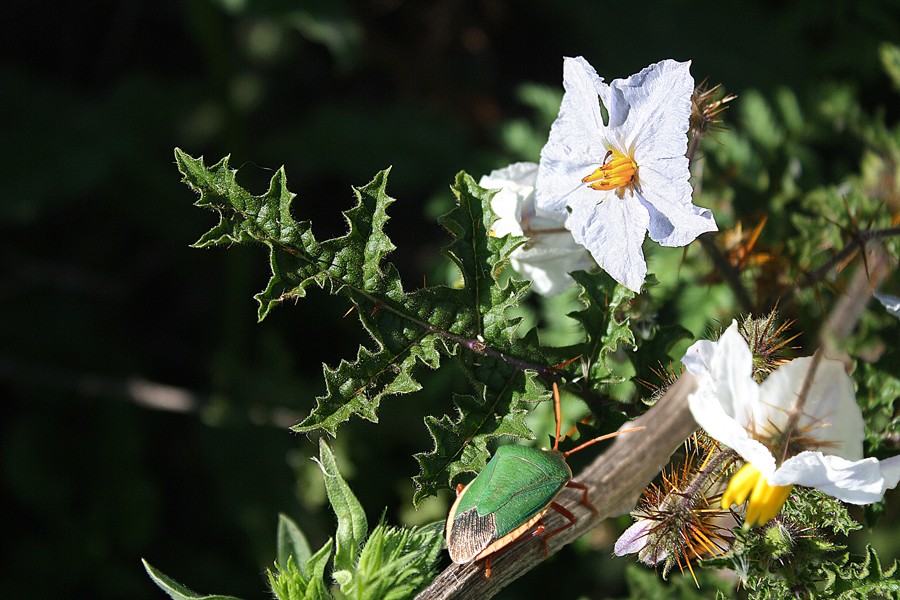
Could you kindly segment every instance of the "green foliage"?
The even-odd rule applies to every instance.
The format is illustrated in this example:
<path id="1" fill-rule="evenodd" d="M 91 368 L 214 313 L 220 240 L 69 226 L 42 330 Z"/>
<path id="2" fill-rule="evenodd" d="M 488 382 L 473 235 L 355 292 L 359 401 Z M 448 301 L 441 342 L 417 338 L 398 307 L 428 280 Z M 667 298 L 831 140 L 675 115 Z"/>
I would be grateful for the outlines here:
<path id="1" fill-rule="evenodd" d="M 352 570 L 361 545 L 367 533 L 368 528 L 365 511 L 343 478 L 339 474 L 334 456 L 324 439 L 320 439 L 319 445 L 320 453 L 319 459 L 325 483 L 328 500 L 338 518 L 333 578 L 343 587 L 352 579 Z"/>
<path id="2" fill-rule="evenodd" d="M 146 572 L 155 583 L 174 600 L 240 600 L 231 596 L 197 594 L 186 587 L 176 582 L 161 572 L 151 566 L 146 560 L 142 560 Z"/>
<path id="3" fill-rule="evenodd" d="M 379 523 L 370 534 L 367 530 L 366 516 L 360 503 L 338 471 L 334 455 L 324 440 L 320 440 L 319 463 L 325 483 L 327 495 L 338 522 L 335 540 L 329 539 L 316 553 L 311 554 L 307 539 L 297 524 L 285 515 L 280 515 L 277 538 L 277 559 L 273 570 L 266 571 L 272 591 L 279 600 L 329 600 L 334 596 L 323 576 L 334 546 L 332 578 L 343 596 L 360 600 L 403 600 L 411 598 L 434 577 L 438 557 L 443 545 L 443 522 L 415 528 L 398 528 Z M 199 595 L 153 568 L 144 560 L 145 569 L 155 583 L 175 600 L 238 600 L 229 596 Z"/>
<path id="4" fill-rule="evenodd" d="M 582 363 L 586 365 L 587 383 L 593 391 L 597 391 L 607 384 L 623 382 L 623 378 L 614 374 L 614 369 L 609 360 L 612 354 L 621 347 L 636 348 L 635 338 L 629 326 L 627 303 L 636 296 L 632 291 L 618 284 L 606 274 L 601 272 L 592 274 L 581 272 L 572 273 L 573 278 L 581 289 L 580 299 L 584 305 L 584 309 L 568 315 L 583 325 L 587 341 L 572 350 L 570 356 L 580 355 Z"/>
<path id="5" fill-rule="evenodd" d="M 893 85 L 896 91 L 900 93 L 900 47 L 891 43 L 885 42 L 880 45 L 879 50 L 881 61 L 885 71 L 890 78 Z"/>
<path id="6" fill-rule="evenodd" d="M 341 584 L 341 590 L 346 596 L 363 600 L 401 600 L 412 597 L 436 576 L 437 560 L 443 547 L 443 522 L 437 522 L 421 528 L 402 528 L 390 527 L 380 523 L 369 536 L 358 558 L 354 572 L 345 584 Z"/>
<path id="7" fill-rule="evenodd" d="M 279 600 L 328 600 L 333 597 L 324 581 L 324 572 L 331 553 L 333 543 L 330 538 L 320 550 L 305 560 L 302 568 L 298 568 L 292 555 L 289 555 L 286 563 L 275 563 L 275 572 L 268 571 L 267 574 L 272 591 Z"/>
<path id="8" fill-rule="evenodd" d="M 465 472 L 479 472 L 485 465 L 490 455 L 487 445 L 488 441 L 499 436 L 526 438 L 533 437 L 525 421 L 525 415 L 538 401 L 549 398 L 549 393 L 537 386 L 534 373 L 526 372 L 523 391 L 511 389 L 512 382 L 498 378 L 495 382 L 497 391 L 493 392 L 485 385 L 476 383 L 480 388 L 480 395 L 454 395 L 454 402 L 458 410 L 456 420 L 446 415 L 439 419 L 429 416 L 425 417 L 425 424 L 435 443 L 435 448 L 428 452 L 414 455 L 421 467 L 421 473 L 415 479 L 417 489 L 413 502 L 420 501 L 446 482 L 450 482 L 459 474 Z M 501 367 L 502 363 L 487 359 L 489 367 Z"/>
<path id="9" fill-rule="evenodd" d="M 283 565 L 288 565 L 288 560 L 293 560 L 300 564 L 305 564 L 307 560 L 311 557 L 311 550 L 308 542 L 302 531 L 293 520 L 286 515 L 280 513 L 277 534 L 276 551 L 276 563 Z"/>
<path id="10" fill-rule="evenodd" d="M 347 304 L 371 339 L 353 358 L 324 368 L 325 392 L 295 431 L 323 431 L 332 436 L 353 416 L 377 423 L 382 399 L 416 393 L 443 396 L 444 405 L 423 417 L 433 448 L 416 453 L 414 505 L 468 473 L 480 473 L 500 438 L 533 439 L 526 416 L 548 396 L 547 385 L 554 380 L 586 400 L 603 430 L 643 411 L 633 383 L 669 377 L 671 353 L 695 336 L 687 329 L 717 329 L 736 315 L 735 297 L 752 313 L 764 313 L 776 306 L 803 331 L 814 331 L 847 282 L 843 269 L 849 264 L 868 266 L 860 251 L 877 242 L 890 256 L 900 253 L 895 234 L 900 129 L 863 111 L 851 86 L 826 83 L 806 97 L 782 86 L 769 93 L 742 92 L 732 128 L 702 139 L 703 166 L 696 170 L 701 204 L 714 206 L 722 232 L 702 239 L 715 267 L 694 254 L 655 248 L 648 253 L 662 282 L 648 277 L 645 293 L 636 295 L 601 272 L 573 272 L 578 295 L 569 296 L 568 322 L 576 332 L 562 347 L 549 346 L 537 334 L 545 315 L 528 302 L 530 285 L 505 268 L 524 238 L 490 236 L 495 217 L 490 208 L 491 194 L 462 171 L 451 186 L 455 207 L 438 220 L 451 238 L 443 250 L 455 285 L 426 285 L 413 291 L 404 290 L 399 270 L 388 259 L 397 248 L 386 232 L 393 198 L 387 195 L 388 170 L 379 172 L 370 183 L 354 189 L 355 205 L 344 213 L 347 234 L 322 241 L 314 236 L 311 221 L 296 218 L 305 208 L 288 189 L 284 167 L 275 173 L 266 192 L 256 196 L 240 185 L 226 158 L 210 167 L 176 149 L 176 160 L 186 183 L 201 195 L 196 205 L 216 212 L 220 221 L 195 244 L 200 247 L 240 244 L 266 247 L 272 276 L 257 297 L 260 321 L 285 300 L 305 298 L 312 285 Z M 842 504 L 815 491 L 797 489 L 780 517 L 759 529 L 738 532 L 727 554 L 704 561 L 697 579 L 723 595 L 731 590 L 711 569 L 735 569 L 752 597 L 766 598 L 810 594 L 857 596 L 895 593 L 895 567 L 883 569 L 873 548 L 857 559 L 837 539 L 860 529 Z M 322 441 L 319 453 L 328 499 L 339 518 L 336 537 L 313 555 L 300 529 L 285 517 L 279 525 L 278 560 L 269 580 L 279 598 L 323 598 L 338 593 L 359 598 L 406 597 L 428 581 L 440 546 L 438 525 L 420 530 L 399 530 L 379 524 L 370 534 L 364 510 L 339 474 L 329 449 Z M 894 454 L 897 426 L 895 414 L 898 321 L 879 311 L 867 311 L 842 347 L 857 360 L 858 400 L 868 424 L 867 451 L 876 455 Z M 530 84 L 519 88 L 519 100 L 535 112 L 535 122 L 513 118 L 499 128 L 507 152 L 517 158 L 536 159 L 560 92 Z M 629 567 L 628 578 L 633 597 L 709 597 L 685 577 L 664 586 L 655 575 Z M 900 49 L 887 43 L 881 47 L 882 63 L 895 86 L 900 79 Z M 431 392 L 427 383 L 464 377 L 468 391 Z M 758 240 L 736 225 L 742 221 L 758 223 L 765 217 L 769 222 Z M 333 590 L 324 585 L 324 570 L 333 546 Z"/>
<path id="11" fill-rule="evenodd" d="M 396 600 L 410 598 L 434 577 L 437 558 L 443 546 L 442 522 L 419 528 L 396 528 L 380 523 L 368 534 L 365 512 L 356 497 L 340 474 L 333 454 L 327 444 L 321 438 L 319 462 L 325 482 L 328 499 L 338 519 L 332 577 L 343 595 L 353 598 L 377 600 L 382 598 Z M 330 539 L 316 555 L 306 559 L 303 569 L 297 569 L 294 565 L 295 556 L 289 555 L 287 561 L 277 563 L 275 573 L 268 572 L 272 588 L 280 600 L 318 599 L 331 597 L 323 581 L 324 569 L 333 543 Z M 290 547 L 299 547 L 301 555 L 296 557 L 297 562 L 303 562 L 302 553 L 306 553 L 305 540 L 297 527 L 285 517 L 280 524 L 279 539 L 290 538 Z"/>
<path id="12" fill-rule="evenodd" d="M 900 416 L 895 414 L 895 404 L 900 395 L 900 378 L 896 372 L 897 349 L 891 349 L 876 363 L 861 363 L 856 379 L 859 387 L 858 398 L 864 409 L 864 417 L 868 425 L 866 443 L 871 453 L 878 453 L 895 438 L 900 428 Z"/>
<path id="13" fill-rule="evenodd" d="M 856 560 L 843 561 L 837 565 L 825 565 L 823 568 L 829 575 L 825 589 L 843 598 L 865 600 L 878 597 L 889 598 L 896 598 L 900 593 L 900 573 L 898 573 L 898 563 L 896 559 L 887 570 L 883 569 L 880 559 L 872 546 L 866 546 L 866 555 Z"/>
<path id="14" fill-rule="evenodd" d="M 431 286 L 405 293 L 396 268 L 384 259 L 395 248 L 384 232 L 391 198 L 386 195 L 387 170 L 378 174 L 370 184 L 355 189 L 357 204 L 344 214 L 350 229 L 345 236 L 320 242 L 315 238 L 309 221 L 295 221 L 291 214 L 294 195 L 288 191 L 283 168 L 277 171 L 266 193 L 256 197 L 236 183 L 236 171 L 229 167 L 227 158 L 210 167 L 176 149 L 176 160 L 187 184 L 201 195 L 196 205 L 217 212 L 220 222 L 197 241 L 197 247 L 238 244 L 260 244 L 268 248 L 272 275 L 267 288 L 257 296 L 262 320 L 282 300 L 303 298 L 312 282 L 331 294 L 347 298 L 377 347 L 361 347 L 355 361 L 342 361 L 337 368 L 325 367 L 326 394 L 318 399 L 317 407 L 294 430 L 305 432 L 321 429 L 334 436 L 339 425 L 354 415 L 376 422 L 379 403 L 387 396 L 411 393 L 421 388 L 415 374 L 420 364 L 435 370 L 449 356 L 460 366 L 474 388 L 474 395 L 454 395 L 457 416 L 426 417 L 425 423 L 434 441 L 433 450 L 415 455 L 422 470 L 416 477 L 416 503 L 452 481 L 461 472 L 480 472 L 490 455 L 487 443 L 500 437 L 533 438 L 523 418 L 538 403 L 549 396 L 535 378 L 554 374 L 534 332 L 518 337 L 519 320 L 507 314 L 522 301 L 529 284 L 509 278 L 504 284 L 498 278 L 511 252 L 523 242 L 522 238 L 488 236 L 495 217 L 490 209 L 490 193 L 476 185 L 469 175 L 459 174 L 452 189 L 458 205 L 440 220 L 453 239 L 444 251 L 461 273 L 461 287 Z M 588 338 L 584 344 L 557 353 L 553 363 L 581 354 L 590 368 L 585 383 L 594 392 L 623 379 L 614 375 L 608 357 L 622 345 L 635 345 L 623 306 L 633 295 L 606 275 L 579 275 L 584 310 L 572 316 L 584 325 Z"/>
<path id="15" fill-rule="evenodd" d="M 666 600 L 670 599 L 687 600 L 705 600 L 710 598 L 729 597 L 731 583 L 723 579 L 712 572 L 699 570 L 694 574 L 697 578 L 696 582 L 689 573 L 663 578 L 656 572 L 630 563 L 626 568 L 625 577 L 629 591 L 628 599 L 641 600 Z"/>
<path id="16" fill-rule="evenodd" d="M 875 596 L 894 597 L 900 588 L 895 564 L 887 569 L 882 569 L 879 557 L 873 548 L 868 547 L 864 557 L 852 557 L 845 546 L 835 541 L 836 535 L 844 536 L 861 527 L 850 515 L 842 503 L 816 490 L 795 488 L 780 516 L 765 525 L 749 531 L 735 530 L 736 538 L 729 552 L 722 556 L 702 561 L 701 566 L 735 569 L 753 599 L 767 600 L 798 595 L 812 597 L 869 598 Z"/>

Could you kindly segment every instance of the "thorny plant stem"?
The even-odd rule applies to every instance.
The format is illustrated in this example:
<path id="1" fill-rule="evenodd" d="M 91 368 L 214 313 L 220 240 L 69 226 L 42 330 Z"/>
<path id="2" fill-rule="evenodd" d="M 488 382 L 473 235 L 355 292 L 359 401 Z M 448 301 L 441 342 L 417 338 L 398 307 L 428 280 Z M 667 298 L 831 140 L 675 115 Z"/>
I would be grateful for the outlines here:
<path id="1" fill-rule="evenodd" d="M 729 449 L 720 448 L 719 450 L 715 451 L 704 467 L 696 473 L 691 482 L 681 493 L 682 496 L 691 498 L 699 492 L 704 491 L 709 489 L 722 472 L 735 459 L 735 453 Z"/>
<path id="2" fill-rule="evenodd" d="M 715 243 L 715 238 L 716 232 L 709 232 L 700 235 L 698 239 L 710 258 L 719 275 L 723 278 L 732 290 L 743 311 L 751 314 L 754 310 L 754 304 L 746 287 L 741 279 L 740 274 L 727 259 Z"/>
<path id="3" fill-rule="evenodd" d="M 788 421 L 784 430 L 785 440 L 779 465 L 783 463 L 788 457 L 789 448 L 799 419 L 802 414 L 809 395 L 810 390 L 814 381 L 815 373 L 821 361 L 823 353 L 820 347 L 814 353 L 808 370 L 805 377 L 800 390 L 797 396 L 797 400 L 788 417 Z"/>
<path id="4" fill-rule="evenodd" d="M 710 232 L 699 235 L 698 239 L 701 245 L 712 261 L 714 266 L 732 290 L 742 309 L 746 312 L 753 312 L 754 304 L 746 287 L 742 281 L 739 273 L 722 253 L 715 243 L 716 232 Z M 695 155 L 704 131 L 698 128 L 693 130 L 688 147 L 687 156 L 689 163 L 689 168 L 693 169 Z M 699 193 L 701 187 L 699 176 L 694 186 L 694 194 Z"/>
<path id="5" fill-rule="evenodd" d="M 845 261 L 855 252 L 861 249 L 865 249 L 867 243 L 871 241 L 900 235 L 900 227 L 894 227 L 885 229 L 856 232 L 850 242 L 830 259 L 816 269 L 803 275 L 803 282 L 783 294 L 776 304 L 781 306 L 793 299 L 801 290 L 817 283 L 829 274 L 833 268 Z"/>

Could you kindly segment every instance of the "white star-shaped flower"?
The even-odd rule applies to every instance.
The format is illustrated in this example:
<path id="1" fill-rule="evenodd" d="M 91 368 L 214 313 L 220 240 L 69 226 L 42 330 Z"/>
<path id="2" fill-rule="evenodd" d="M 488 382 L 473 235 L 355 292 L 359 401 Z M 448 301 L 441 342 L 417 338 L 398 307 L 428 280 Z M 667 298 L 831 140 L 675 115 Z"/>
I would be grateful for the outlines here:
<path id="1" fill-rule="evenodd" d="M 713 438 L 736 451 L 747 462 L 732 478 L 722 500 L 723 508 L 749 500 L 745 524 L 763 524 L 778 514 L 794 485 L 813 487 L 847 503 L 866 504 L 879 501 L 887 489 L 894 488 L 900 480 L 900 456 L 880 461 L 874 458 L 863 458 L 864 422 L 856 401 L 853 383 L 845 371 L 843 362 L 822 358 L 815 369 L 811 384 L 805 394 L 800 394 L 815 360 L 811 357 L 798 358 L 780 367 L 759 384 L 752 378 L 752 353 L 734 321 L 716 342 L 700 341 L 690 347 L 682 361 L 689 372 L 698 378 L 698 389 L 688 397 L 690 408 L 696 422 Z"/>
<path id="2" fill-rule="evenodd" d="M 528 241 L 510 254 L 510 263 L 514 270 L 524 277 L 533 280 L 532 289 L 541 295 L 550 296 L 557 295 L 572 286 L 575 281 L 567 274 L 573 271 L 595 268 L 595 264 L 585 249 L 575 241 L 570 232 L 564 228 L 566 212 L 536 212 L 534 201 L 538 164 L 522 162 L 492 172 L 480 180 L 479 185 L 485 188 L 498 190 L 491 200 L 491 208 L 499 218 L 493 225 L 491 234 L 498 237 L 509 235 L 529 237 Z"/>
<path id="3" fill-rule="evenodd" d="M 663 246 L 685 246 L 703 232 L 718 230 L 710 210 L 693 205 L 686 152 L 693 80 L 689 72 L 690 63 L 665 59 L 624 80 L 617 79 L 607 86 L 584 58 L 564 59 L 564 95 L 558 117 L 552 127 L 548 142 L 542 151 L 537 184 L 536 206 L 538 211 L 558 212 L 569 210 L 566 225 L 578 243 L 587 248 L 600 266 L 616 280 L 638 293 L 648 271 L 641 247 L 646 235 Z M 601 102 L 609 117 L 604 119 Z"/>

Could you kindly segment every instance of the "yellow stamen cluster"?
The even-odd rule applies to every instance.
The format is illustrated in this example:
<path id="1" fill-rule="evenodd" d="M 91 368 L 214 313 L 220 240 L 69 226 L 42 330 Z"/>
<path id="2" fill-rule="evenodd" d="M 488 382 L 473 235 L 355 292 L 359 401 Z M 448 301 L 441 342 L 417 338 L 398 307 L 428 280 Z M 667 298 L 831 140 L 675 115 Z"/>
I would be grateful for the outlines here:
<path id="1" fill-rule="evenodd" d="M 589 187 L 595 190 L 606 191 L 623 188 L 634 181 L 637 169 L 637 165 L 631 157 L 613 149 L 608 152 L 603 164 L 590 174 L 582 179 L 582 183 L 590 183 Z"/>
<path id="2" fill-rule="evenodd" d="M 726 509 L 733 505 L 738 505 L 749 499 L 745 519 L 745 527 L 765 524 L 779 513 L 791 492 L 793 485 L 783 486 L 771 486 L 759 470 L 750 463 L 747 463 L 733 475 L 725 492 L 722 496 L 721 503 L 722 508 Z"/>

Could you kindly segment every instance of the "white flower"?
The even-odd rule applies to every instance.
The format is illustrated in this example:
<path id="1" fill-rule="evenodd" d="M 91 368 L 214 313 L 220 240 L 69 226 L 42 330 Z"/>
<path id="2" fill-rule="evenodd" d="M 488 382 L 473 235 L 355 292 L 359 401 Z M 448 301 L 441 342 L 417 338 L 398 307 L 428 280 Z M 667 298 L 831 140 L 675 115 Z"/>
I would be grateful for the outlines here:
<path id="1" fill-rule="evenodd" d="M 557 120 L 553 124 L 548 142 L 541 153 L 536 204 L 538 211 L 560 212 L 570 210 L 566 224 L 577 242 L 586 247 L 600 266 L 619 282 L 638 293 L 648 271 L 641 247 L 648 230 L 651 239 L 665 246 L 685 246 L 703 232 L 715 231 L 717 227 L 710 211 L 693 205 L 686 152 L 693 80 L 689 72 L 690 63 L 667 60 L 654 64 L 624 80 L 617 79 L 607 86 L 584 58 L 564 59 L 564 95 Z M 601 101 L 609 116 L 605 123 L 600 105 Z"/>
<path id="2" fill-rule="evenodd" d="M 535 183 L 539 165 L 524 162 L 514 164 L 502 169 L 495 170 L 480 180 L 479 186 L 498 190 L 491 200 L 491 209 L 500 218 L 493 224 L 491 235 L 499 237 L 510 235 L 529 237 L 529 241 L 515 250 L 510 257 L 511 267 L 524 277 L 533 280 L 532 289 L 545 296 L 557 295 L 570 287 L 574 282 L 568 272 L 593 268 L 595 264 L 583 247 L 576 243 L 571 234 L 564 226 L 566 212 L 536 212 L 534 202 Z"/>
<path id="3" fill-rule="evenodd" d="M 880 292 L 874 292 L 875 297 L 885 308 L 893 316 L 900 318 L 900 297 L 888 294 L 878 293 Z"/>
<path id="4" fill-rule="evenodd" d="M 695 420 L 711 437 L 739 453 L 747 463 L 733 477 L 722 499 L 723 507 L 742 503 L 749 497 L 746 524 L 762 524 L 777 515 L 794 485 L 813 487 L 843 501 L 855 504 L 867 504 L 880 500 L 887 489 L 895 487 L 900 479 L 900 456 L 880 461 L 874 458 L 863 458 L 864 422 L 855 398 L 854 388 L 842 362 L 823 358 L 816 367 L 811 384 L 802 401 L 801 390 L 815 361 L 810 357 L 796 359 L 780 367 L 759 384 L 752 378 L 752 356 L 734 321 L 716 342 L 700 341 L 690 347 L 682 361 L 689 372 L 698 378 L 698 388 L 688 399 Z"/>

